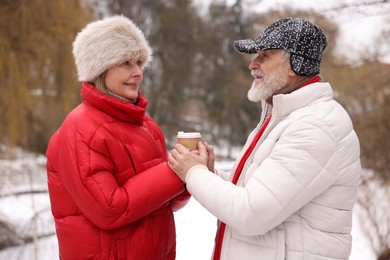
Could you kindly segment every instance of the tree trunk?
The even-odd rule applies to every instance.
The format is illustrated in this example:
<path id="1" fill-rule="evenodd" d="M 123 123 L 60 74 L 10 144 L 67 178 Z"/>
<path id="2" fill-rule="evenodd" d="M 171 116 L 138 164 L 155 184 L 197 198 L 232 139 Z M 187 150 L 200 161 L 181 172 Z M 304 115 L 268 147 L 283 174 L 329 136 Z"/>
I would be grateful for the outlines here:
<path id="1" fill-rule="evenodd" d="M 390 248 L 386 248 L 386 250 L 385 248 L 379 256 L 378 256 L 377 260 L 389 260 L 390 258 Z"/>

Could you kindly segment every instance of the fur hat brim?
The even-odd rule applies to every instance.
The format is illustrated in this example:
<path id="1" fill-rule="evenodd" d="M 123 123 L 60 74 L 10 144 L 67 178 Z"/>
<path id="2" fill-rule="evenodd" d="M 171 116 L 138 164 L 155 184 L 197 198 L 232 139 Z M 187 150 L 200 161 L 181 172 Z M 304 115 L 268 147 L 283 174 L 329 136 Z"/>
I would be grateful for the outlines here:
<path id="1" fill-rule="evenodd" d="M 125 61 L 130 60 L 141 61 L 141 67 L 143 67 L 152 59 L 152 50 L 143 33 L 130 19 L 120 15 L 116 15 L 105 19 L 89 23 L 76 37 L 73 43 L 73 53 L 78 75 L 78 80 L 82 82 L 94 82 L 96 78 L 108 69 Z"/>

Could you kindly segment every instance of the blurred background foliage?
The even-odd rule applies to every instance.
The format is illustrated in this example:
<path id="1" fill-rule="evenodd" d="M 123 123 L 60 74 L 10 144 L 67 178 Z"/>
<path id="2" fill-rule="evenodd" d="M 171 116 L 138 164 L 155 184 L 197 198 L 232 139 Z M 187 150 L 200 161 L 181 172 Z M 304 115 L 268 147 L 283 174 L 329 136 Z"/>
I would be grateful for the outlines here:
<path id="1" fill-rule="evenodd" d="M 235 4 L 229 6 L 223 1 L 212 1 L 207 12 L 200 12 L 190 0 L 170 0 L 164 1 L 142 0 L 116 0 L 96 1 L 68 0 L 52 1 L 36 0 L 24 1 L 1 0 L 0 5 L 0 89 L 0 142 L 11 147 L 18 146 L 41 153 L 45 152 L 48 140 L 70 110 L 80 102 L 80 85 L 77 81 L 71 49 L 75 35 L 88 22 L 112 14 L 122 14 L 131 18 L 145 33 L 154 51 L 154 61 L 146 70 L 142 90 L 149 99 L 148 112 L 162 127 L 169 144 L 174 141 L 175 133 L 179 130 L 198 130 L 204 132 L 206 140 L 218 146 L 234 147 L 242 145 L 248 133 L 257 123 L 260 111 L 260 105 L 248 102 L 245 95 L 252 81 L 247 67 L 252 56 L 238 54 L 232 47 L 232 40 L 255 37 L 269 24 L 280 17 L 293 16 L 305 17 L 319 24 L 326 32 L 329 42 L 321 73 L 322 77 L 333 85 L 337 98 L 347 109 L 353 118 L 361 142 L 364 167 L 376 170 L 383 180 L 389 180 L 390 156 L 390 140 L 387 129 L 390 129 L 389 106 L 390 65 L 379 61 L 378 56 L 363 57 L 358 64 L 347 64 L 345 60 L 334 55 L 335 42 L 339 33 L 337 24 L 318 13 L 289 10 L 271 10 L 266 14 L 244 12 L 242 0 L 237 0 Z M 382 35 L 389 41 L 389 31 Z"/>
<path id="2" fill-rule="evenodd" d="M 25 1 L 1 0 L 0 5 L 0 86 L 1 91 L 0 100 L 0 142 L 11 147 L 20 146 L 29 150 L 39 152 L 44 152 L 49 137 L 59 125 L 65 116 L 79 101 L 79 88 L 76 79 L 71 47 L 73 41 L 76 34 L 91 17 L 78 0 L 56 1 L 49 1 L 39 0 Z"/>
<path id="3" fill-rule="evenodd" d="M 358 62 L 351 64 L 343 57 L 336 56 L 334 51 L 339 33 L 338 25 L 322 14 L 311 11 L 299 11 L 287 8 L 270 10 L 266 13 L 244 10 L 244 0 L 238 0 L 232 5 L 227 5 L 225 1 L 211 1 L 206 12 L 198 9 L 191 0 L 168 0 L 164 1 L 144 0 L 59 0 L 55 1 L 35 0 L 0 0 L 0 143 L 9 147 L 20 147 L 38 153 L 44 153 L 49 139 L 71 109 L 80 103 L 80 84 L 77 80 L 71 49 L 76 34 L 90 21 L 114 14 L 122 14 L 132 19 L 145 33 L 154 51 L 154 61 L 145 71 L 142 89 L 149 101 L 147 112 L 160 124 L 166 136 L 169 146 L 173 144 L 177 130 L 202 131 L 205 140 L 218 147 L 228 147 L 228 158 L 233 147 L 241 146 L 258 121 L 260 113 L 260 105 L 249 102 L 245 96 L 252 81 L 248 67 L 251 56 L 238 54 L 232 47 L 233 39 L 254 38 L 269 24 L 279 18 L 290 16 L 298 16 L 310 19 L 322 27 L 326 33 L 329 41 L 320 75 L 334 87 L 336 99 L 345 106 L 352 118 L 361 143 L 361 155 L 363 167 L 372 171 L 382 184 L 390 185 L 390 120 L 390 64 L 382 62 L 375 49 L 365 53 L 357 53 Z M 354 8 L 367 5 L 374 6 L 385 12 L 389 9 L 389 1 L 374 0 L 363 4 L 354 3 Z M 390 26 L 377 41 L 390 44 Z M 387 238 L 378 247 L 378 255 L 390 246 Z M 2 158 L 12 158 L 12 154 L 1 154 Z M 390 17 L 386 22 L 390 25 Z"/>

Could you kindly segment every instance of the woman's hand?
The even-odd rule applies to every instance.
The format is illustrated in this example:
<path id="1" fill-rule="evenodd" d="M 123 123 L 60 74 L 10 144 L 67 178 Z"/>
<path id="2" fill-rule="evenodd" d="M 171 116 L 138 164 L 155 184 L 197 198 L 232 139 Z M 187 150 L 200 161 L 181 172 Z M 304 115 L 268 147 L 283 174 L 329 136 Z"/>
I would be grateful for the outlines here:
<path id="1" fill-rule="evenodd" d="M 207 146 L 200 142 L 198 144 L 198 150 L 190 152 L 187 148 L 180 144 L 176 144 L 172 150 L 168 158 L 168 165 L 184 183 L 185 179 L 188 172 L 193 166 L 200 165 L 204 165 L 209 167 L 209 161 L 210 161 L 208 153 L 210 150 L 214 158 L 214 155 L 212 147 L 208 145 Z M 214 162 L 211 164 L 214 165 Z"/>

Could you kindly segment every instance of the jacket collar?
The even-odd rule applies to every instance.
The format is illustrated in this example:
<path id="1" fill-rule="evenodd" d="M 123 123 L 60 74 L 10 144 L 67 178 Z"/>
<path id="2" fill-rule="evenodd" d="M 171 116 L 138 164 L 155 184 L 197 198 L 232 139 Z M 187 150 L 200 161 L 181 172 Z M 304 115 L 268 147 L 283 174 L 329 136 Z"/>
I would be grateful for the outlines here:
<path id="1" fill-rule="evenodd" d="M 100 91 L 93 85 L 87 82 L 82 83 L 81 95 L 84 103 L 88 104 L 101 111 L 120 121 L 124 121 L 142 126 L 144 118 L 147 105 L 147 100 L 145 96 L 140 92 L 139 93 L 138 102 L 135 104 L 123 101 L 114 97 L 105 94 Z"/>
<path id="2" fill-rule="evenodd" d="M 318 102 L 331 100 L 333 97 L 333 92 L 331 87 L 329 83 L 318 82 L 310 84 L 291 93 L 287 94 L 281 94 L 273 96 L 273 106 L 272 106 L 265 102 L 262 103 L 262 119 L 266 117 L 265 113 L 267 110 L 269 114 L 272 108 L 272 115 L 275 120 L 285 117 L 294 111 L 298 109 L 306 106 L 314 102 Z"/>

